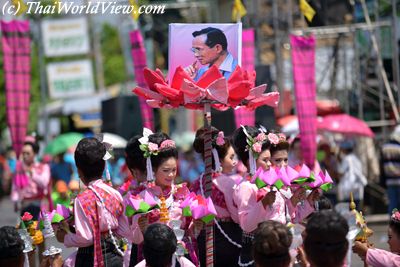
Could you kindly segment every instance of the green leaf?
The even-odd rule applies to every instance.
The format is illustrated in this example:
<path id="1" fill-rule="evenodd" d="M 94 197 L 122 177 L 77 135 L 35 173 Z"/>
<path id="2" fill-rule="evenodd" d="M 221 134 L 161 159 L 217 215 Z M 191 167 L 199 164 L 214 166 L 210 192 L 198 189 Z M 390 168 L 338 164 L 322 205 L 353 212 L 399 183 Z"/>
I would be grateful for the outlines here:
<path id="1" fill-rule="evenodd" d="M 145 151 L 147 151 L 147 146 L 149 145 L 144 144 L 140 144 L 139 146 L 140 150 Z"/>
<path id="2" fill-rule="evenodd" d="M 135 210 L 129 205 L 128 204 L 125 211 L 125 215 L 128 217 L 130 217 L 134 215 L 135 214 Z"/>
<path id="3" fill-rule="evenodd" d="M 40 230 L 44 230 L 44 223 L 42 219 L 40 222 L 39 220 L 39 228 Z"/>
<path id="4" fill-rule="evenodd" d="M 274 185 L 276 185 L 274 186 L 278 189 L 281 189 L 284 185 L 284 184 L 281 180 L 277 180 Z"/>
<path id="5" fill-rule="evenodd" d="M 203 222 L 207 224 L 212 221 L 215 217 L 215 216 L 214 214 L 210 214 L 206 216 L 205 216 L 201 219 Z"/>
<path id="6" fill-rule="evenodd" d="M 138 213 L 143 213 L 148 212 L 150 208 L 151 208 L 149 204 L 143 201 L 142 201 L 139 206 L 139 209 L 135 212 Z"/>
<path id="7" fill-rule="evenodd" d="M 262 180 L 258 177 L 257 177 L 255 181 L 255 183 L 258 189 L 260 189 L 267 186 L 267 184 Z"/>
<path id="8" fill-rule="evenodd" d="M 182 211 L 183 216 L 188 217 L 192 216 L 192 213 L 189 206 L 185 207 L 184 207 Z"/>
<path id="9" fill-rule="evenodd" d="M 332 190 L 332 184 L 330 183 L 326 183 L 320 186 L 320 187 L 322 190 L 326 192 L 330 190 L 331 188 Z"/>
<path id="10" fill-rule="evenodd" d="M 58 223 L 64 220 L 65 218 L 59 214 L 55 213 L 52 219 L 52 223 Z"/>

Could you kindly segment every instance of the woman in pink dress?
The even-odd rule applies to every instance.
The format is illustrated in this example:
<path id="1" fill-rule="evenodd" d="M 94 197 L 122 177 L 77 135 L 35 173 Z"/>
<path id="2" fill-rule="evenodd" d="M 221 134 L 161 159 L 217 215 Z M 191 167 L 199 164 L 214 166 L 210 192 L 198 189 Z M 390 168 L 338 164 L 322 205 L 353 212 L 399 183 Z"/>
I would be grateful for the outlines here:
<path id="1" fill-rule="evenodd" d="M 127 203 L 128 199 L 131 195 L 136 195 L 143 191 L 146 187 L 146 160 L 143 155 L 143 152 L 140 148 L 140 143 L 139 139 L 143 137 L 143 135 L 136 135 L 129 140 L 125 149 L 126 164 L 129 171 L 132 175 L 133 179 L 130 181 L 126 181 L 120 188 L 120 193 L 123 194 L 125 203 Z M 125 251 L 124 260 L 124 266 L 128 266 L 132 267 L 137 264 L 138 254 L 138 248 L 137 244 L 132 243 L 130 250 Z M 129 222 L 132 227 L 132 221 L 130 218 Z"/>
<path id="2" fill-rule="evenodd" d="M 33 217 L 33 221 L 38 219 L 41 208 L 48 210 L 48 208 L 45 208 L 42 201 L 48 194 L 50 179 L 50 169 L 48 165 L 37 161 L 36 156 L 39 151 L 39 146 L 34 139 L 30 139 L 24 143 L 22 150 L 22 161 L 18 161 L 16 167 L 16 172 L 14 176 L 12 189 L 11 198 L 15 205 L 15 211 L 20 211 L 22 216 L 27 210 Z"/>
<path id="3" fill-rule="evenodd" d="M 160 209 L 152 209 L 149 213 L 134 215 L 132 224 L 134 238 L 133 243 L 139 245 L 138 252 L 138 262 L 142 260 L 142 249 L 143 235 L 148 225 L 159 222 L 163 222 L 172 227 L 172 221 L 178 220 L 182 221 L 181 229 L 185 230 L 185 234 L 183 241 L 188 249 L 190 258 L 192 262 L 197 263 L 196 249 L 191 245 L 195 243 L 196 236 L 195 233 L 199 232 L 197 229 L 203 226 L 197 222 L 192 221 L 191 217 L 184 217 L 180 205 L 189 193 L 189 191 L 185 184 L 175 185 L 175 180 L 177 173 L 177 165 L 178 153 L 174 141 L 169 138 L 169 136 L 163 133 L 155 133 L 141 139 L 141 143 L 145 157 L 149 160 L 146 162 L 148 183 L 145 190 L 139 193 L 143 198 L 146 192 L 153 196 L 160 207 L 163 201 L 167 208 L 167 219 L 164 214 L 160 214 Z"/>
<path id="4" fill-rule="evenodd" d="M 237 160 L 236 155 L 229 139 L 224 137 L 224 133 L 212 126 L 212 150 L 213 156 L 212 160 L 213 170 L 212 177 L 213 179 L 211 197 L 217 212 L 217 217 L 214 221 L 214 262 L 216 266 L 238 266 L 238 257 L 240 252 L 242 231 L 238 223 L 238 212 L 233 200 L 233 195 L 234 187 L 241 181 L 241 177 L 235 173 L 235 168 L 237 164 Z M 203 230 L 197 239 L 201 266 L 206 266 L 206 250 L 205 241 L 206 237 L 205 230 Z M 205 128 L 200 128 L 196 133 L 196 137 L 194 141 L 193 146 L 196 152 L 204 155 L 204 150 Z M 202 174 L 192 187 L 191 191 L 204 196 L 205 180 Z"/>
<path id="5" fill-rule="evenodd" d="M 400 213 L 398 210 L 394 210 L 389 223 L 388 232 L 388 244 L 391 252 L 371 247 L 369 244 L 363 243 L 356 241 L 353 248 L 353 252 L 359 255 L 362 260 L 369 266 L 374 267 L 396 267 L 400 266 Z"/>
<path id="6" fill-rule="evenodd" d="M 57 240 L 63 243 L 67 247 L 78 247 L 75 265 L 77 267 L 96 266 L 100 267 L 105 266 L 122 266 L 122 252 L 118 247 L 115 236 L 124 237 L 132 240 L 131 232 L 124 211 L 123 199 L 120 193 L 102 180 L 102 176 L 105 166 L 105 160 L 108 154 L 105 145 L 95 138 L 84 138 L 78 144 L 75 153 L 75 160 L 79 176 L 81 180 L 87 188 L 77 196 L 74 202 L 74 213 L 75 233 L 67 232 L 63 229 L 59 228 L 56 233 Z"/>
<path id="7" fill-rule="evenodd" d="M 306 195 L 306 191 L 302 186 L 293 192 L 290 188 L 285 189 L 281 189 L 280 192 L 285 199 L 292 199 L 291 203 L 294 208 L 290 209 L 295 213 L 290 214 L 292 224 L 293 223 L 299 223 L 310 214 L 315 211 L 314 204 L 318 199 L 320 194 L 320 189 L 309 190 L 307 198 Z M 270 132 L 267 136 L 269 140 L 272 140 L 270 149 L 271 157 L 271 161 L 272 167 L 277 168 L 285 168 L 288 166 L 289 144 L 287 140 L 285 135 L 281 133 L 274 133 Z M 295 198 L 291 198 L 294 194 Z"/>
<path id="8" fill-rule="evenodd" d="M 251 246 L 254 235 L 253 232 L 257 227 L 259 223 L 268 220 L 273 220 L 285 224 L 292 221 L 296 213 L 296 205 L 301 199 L 300 194 L 294 194 L 289 198 L 285 198 L 282 193 L 272 190 L 268 190 L 264 196 L 260 197 L 259 194 L 263 190 L 258 190 L 257 186 L 250 181 L 256 169 L 261 168 L 266 171 L 272 166 L 270 149 L 272 138 L 268 136 L 265 129 L 259 129 L 249 126 L 243 126 L 234 132 L 233 141 L 236 153 L 249 170 L 249 174 L 245 178 L 235 189 L 233 198 L 238 208 L 239 223 L 243 231 L 241 254 L 239 260 L 239 266 L 253 266 L 254 262 L 251 255 Z"/>

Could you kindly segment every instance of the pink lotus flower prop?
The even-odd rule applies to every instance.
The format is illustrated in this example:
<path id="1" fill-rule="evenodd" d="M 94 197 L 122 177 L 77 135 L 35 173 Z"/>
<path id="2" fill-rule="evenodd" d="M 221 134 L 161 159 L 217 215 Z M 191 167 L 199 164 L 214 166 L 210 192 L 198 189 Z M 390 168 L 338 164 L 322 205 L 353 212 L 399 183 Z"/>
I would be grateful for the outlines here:
<path id="1" fill-rule="evenodd" d="M 315 177 L 315 181 L 310 183 L 309 186 L 312 189 L 316 188 L 320 188 L 325 192 L 331 189 L 333 184 L 333 181 L 330 176 L 328 172 L 322 173 L 324 172 L 320 171 L 319 175 Z"/>
<path id="2" fill-rule="evenodd" d="M 142 213 L 146 213 L 155 208 L 159 206 L 153 195 L 146 191 L 144 191 L 144 195 L 143 196 L 139 195 L 133 195 L 130 193 L 128 193 L 126 204 L 126 208 L 125 212 L 126 216 L 130 217 L 136 214 Z"/>
<path id="3" fill-rule="evenodd" d="M 192 192 L 185 199 L 181 204 L 180 207 L 183 209 L 182 212 L 184 216 L 190 216 L 194 219 L 199 219 L 203 221 L 204 223 L 208 223 L 212 220 L 214 219 L 217 214 L 216 210 L 210 197 L 209 196 L 206 200 L 202 195 L 197 195 Z"/>
<path id="4" fill-rule="evenodd" d="M 252 181 L 259 189 L 269 186 L 270 187 L 275 186 L 275 184 L 279 179 L 279 178 L 275 169 L 273 168 L 268 169 L 270 170 L 265 171 L 260 167 L 253 176 Z"/>
<path id="5" fill-rule="evenodd" d="M 63 205 L 57 204 L 56 209 L 51 211 L 52 212 L 47 212 L 49 219 L 53 225 L 61 222 L 71 217 L 71 213 L 69 209 Z M 39 215 L 38 222 L 39 220 L 38 227 L 39 229 L 43 230 L 44 228 L 44 215 L 43 215 L 45 211 L 41 211 Z"/>
<path id="6" fill-rule="evenodd" d="M 307 165 L 303 164 L 299 172 L 298 173 L 298 178 L 292 181 L 292 184 L 300 186 L 306 185 L 307 183 L 311 183 L 315 181 L 315 175 L 310 169 Z"/>
<path id="7" fill-rule="evenodd" d="M 189 109 L 202 109 L 203 105 L 199 102 L 206 100 L 211 102 L 213 107 L 219 110 L 225 110 L 229 108 L 234 108 L 240 105 L 252 110 L 260 106 L 265 105 L 276 107 L 279 100 L 279 92 L 265 93 L 266 88 L 266 84 L 254 87 L 256 73 L 242 70 L 240 66 L 236 67 L 228 80 L 224 78 L 216 66 L 212 66 L 206 71 L 198 81 L 193 81 L 181 66 L 176 69 L 170 84 L 168 83 L 160 70 L 153 71 L 147 68 L 143 69 L 145 80 L 149 88 L 137 87 L 132 90 L 139 96 L 145 98 L 147 103 L 152 107 L 157 108 L 176 108 L 179 106 L 183 106 Z"/>

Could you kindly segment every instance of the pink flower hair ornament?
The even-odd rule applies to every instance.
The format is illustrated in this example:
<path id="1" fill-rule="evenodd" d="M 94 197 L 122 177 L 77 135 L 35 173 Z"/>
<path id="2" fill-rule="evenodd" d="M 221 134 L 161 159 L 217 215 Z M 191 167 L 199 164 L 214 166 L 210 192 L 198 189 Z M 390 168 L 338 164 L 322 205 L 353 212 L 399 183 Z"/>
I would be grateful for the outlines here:
<path id="1" fill-rule="evenodd" d="M 216 139 L 216 145 L 221 146 L 225 144 L 225 140 L 224 133 L 223 131 L 219 131 L 218 134 L 218 135 Z"/>
<path id="2" fill-rule="evenodd" d="M 391 217 L 391 220 L 397 223 L 400 223 L 400 212 L 399 210 L 395 208 L 396 209 L 393 209 Z"/>

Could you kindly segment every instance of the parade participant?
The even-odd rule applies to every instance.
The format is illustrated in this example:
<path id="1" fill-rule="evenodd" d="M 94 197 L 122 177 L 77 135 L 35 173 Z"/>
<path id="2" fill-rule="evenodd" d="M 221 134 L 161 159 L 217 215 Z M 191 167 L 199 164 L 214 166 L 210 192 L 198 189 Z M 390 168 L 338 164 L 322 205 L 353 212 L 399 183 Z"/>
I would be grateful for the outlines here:
<path id="1" fill-rule="evenodd" d="M 146 160 L 143 155 L 143 151 L 140 148 L 140 144 L 139 139 L 143 137 L 142 135 L 136 135 L 129 140 L 126 146 L 125 151 L 126 164 L 133 178 L 131 181 L 125 181 L 124 185 L 120 187 L 119 191 L 123 194 L 128 193 L 124 198 L 125 202 L 129 198 L 130 194 L 136 195 L 145 190 L 146 174 Z M 131 244 L 131 249 L 126 251 L 124 257 L 124 266 L 129 266 L 133 267 L 137 264 L 138 254 L 138 248 L 137 244 Z M 131 220 L 129 220 L 131 227 L 134 227 Z"/>
<path id="2" fill-rule="evenodd" d="M 15 211 L 20 211 L 21 215 L 27 211 L 32 215 L 34 220 L 37 220 L 41 209 L 47 209 L 42 201 L 48 195 L 50 179 L 50 169 L 47 164 L 43 164 L 37 161 L 36 156 L 39 151 L 39 146 L 33 137 L 28 137 L 28 140 L 24 144 L 22 148 L 22 161 L 17 161 L 16 171 L 13 180 L 13 185 L 11 199 L 14 201 Z"/>
<path id="3" fill-rule="evenodd" d="M 171 226 L 172 220 L 178 220 L 182 221 L 182 227 L 185 231 L 185 236 L 183 240 L 188 248 L 191 260 L 197 265 L 197 256 L 194 248 L 190 245 L 195 242 L 195 233 L 198 233 L 202 227 L 201 221 L 190 222 L 189 217 L 183 217 L 180 205 L 185 198 L 190 193 L 185 184 L 175 185 L 175 180 L 177 173 L 177 165 L 178 153 L 174 141 L 169 138 L 169 136 L 163 133 L 153 133 L 140 139 L 142 149 L 146 158 L 147 188 L 140 193 L 141 197 L 147 192 L 152 195 L 160 207 L 165 206 L 167 210 L 163 212 L 159 209 L 153 209 L 148 213 L 143 215 L 141 214 L 133 216 L 133 232 L 134 236 L 133 241 L 134 244 L 140 244 L 138 256 L 138 260 L 142 260 L 141 255 L 141 250 L 143 239 L 143 234 L 148 226 L 153 223 L 162 222 Z"/>
<path id="4" fill-rule="evenodd" d="M 177 247 L 177 239 L 172 229 L 165 225 L 160 223 L 156 223 L 149 226 L 146 230 L 144 234 L 143 249 L 144 260 L 135 266 L 138 267 L 168 267 L 173 266 L 190 267 L 194 267 L 196 266 L 184 257 L 177 257 L 174 255 Z"/>
<path id="5" fill-rule="evenodd" d="M 304 241 L 304 250 L 310 267 L 342 267 L 344 263 L 347 251 L 349 245 L 346 237 L 349 230 L 349 227 L 346 220 L 339 214 L 330 210 L 324 210 L 314 213 L 308 221 L 306 227 Z M 306 262 L 303 266 L 307 266 Z"/>
<path id="6" fill-rule="evenodd" d="M 295 209 L 296 214 L 291 214 L 291 218 L 292 222 L 299 222 L 310 214 L 315 210 L 314 204 L 318 199 L 320 194 L 319 189 L 309 190 L 307 198 L 306 195 L 306 191 L 303 187 L 299 187 L 295 192 L 292 192 L 290 188 L 285 189 L 281 189 L 280 192 L 286 199 L 291 198 L 291 203 Z M 289 148 L 290 146 L 287 140 L 285 135 L 282 133 L 274 133 L 270 132 L 267 136 L 271 143 L 270 149 L 272 166 L 275 168 L 286 168 L 288 165 Z"/>
<path id="7" fill-rule="evenodd" d="M 144 189 L 144 182 L 146 182 L 146 160 L 143 155 L 143 151 L 140 148 L 140 144 L 139 139 L 143 137 L 142 135 L 136 135 L 129 140 L 126 146 L 125 151 L 126 164 L 129 170 L 133 177 L 132 181 L 130 182 L 129 189 L 132 190 L 132 193 L 138 193 Z"/>
<path id="8" fill-rule="evenodd" d="M 211 197 L 217 212 L 217 217 L 214 221 L 214 240 L 215 244 L 214 251 L 214 263 L 218 266 L 238 266 L 238 257 L 240 252 L 242 231 L 238 223 L 238 211 L 233 201 L 233 193 L 235 185 L 241 180 L 241 177 L 235 173 L 235 168 L 237 164 L 236 155 L 229 139 L 224 137 L 224 133 L 212 126 L 212 147 L 213 159 L 212 157 L 213 172 L 212 176 L 213 180 Z M 196 152 L 204 156 L 204 142 L 206 129 L 203 127 L 197 130 L 193 146 Z M 203 230 L 198 238 L 198 247 L 201 266 L 206 266 L 206 250 L 205 252 L 206 234 Z M 191 191 L 204 196 L 205 186 L 205 180 L 202 174 L 199 179 L 194 184 Z"/>
<path id="9" fill-rule="evenodd" d="M 252 249 L 252 253 L 255 263 L 255 267 L 266 267 L 270 266 L 279 267 L 286 267 L 291 266 L 291 257 L 289 251 L 292 241 L 293 237 L 290 231 L 286 226 L 279 222 L 273 221 L 267 221 L 259 224 L 259 225 L 255 232 L 254 237 Z"/>
<path id="10" fill-rule="evenodd" d="M 238 64 L 238 62 L 228 51 L 228 44 L 227 39 L 223 31 L 219 29 L 211 27 L 207 27 L 199 31 L 192 32 L 194 38 L 192 42 L 192 50 L 196 58 L 196 61 L 184 69 L 195 81 L 198 81 L 203 74 L 213 65 L 216 65 L 224 77 L 228 79 Z M 198 63 L 206 66 L 199 68 Z"/>
<path id="11" fill-rule="evenodd" d="M 119 249 L 114 234 L 131 239 L 132 239 L 131 233 L 127 219 L 124 215 L 123 199 L 119 192 L 114 189 L 106 183 L 102 181 L 102 176 L 105 166 L 105 161 L 109 155 L 104 144 L 95 138 L 84 138 L 78 144 L 74 155 L 80 179 L 87 188 L 77 196 L 74 203 L 74 211 L 75 233 L 67 233 L 65 229 L 58 228 L 56 234 L 57 240 L 63 243 L 67 247 L 78 247 L 75 266 L 77 267 L 88 266 L 122 266 L 122 253 Z"/>
<path id="12" fill-rule="evenodd" d="M 388 230 L 388 243 L 390 250 L 390 252 L 380 249 L 375 248 L 367 244 L 356 241 L 353 247 L 353 252 L 359 255 L 366 265 L 374 267 L 395 267 L 400 266 L 400 212 L 396 209 L 395 209 L 390 219 Z"/>
<path id="13" fill-rule="evenodd" d="M 300 193 L 292 195 L 290 199 L 286 199 L 283 194 L 274 190 L 269 190 L 260 201 L 258 195 L 259 191 L 256 185 L 250 182 L 251 179 L 254 174 L 256 169 L 261 168 L 268 171 L 271 166 L 271 158 L 270 147 L 275 138 L 266 134 L 266 130 L 262 128 L 258 129 L 254 127 L 247 126 L 243 126 L 234 132 L 234 148 L 239 157 L 246 166 L 250 172 L 243 181 L 236 188 L 234 192 L 234 201 L 237 205 L 238 209 L 239 223 L 243 231 L 241 254 L 239 260 L 239 265 L 244 266 L 252 266 L 251 246 L 254 234 L 252 233 L 257 227 L 258 223 L 268 220 L 274 220 L 285 224 L 295 219 L 297 211 L 295 207 L 301 199 Z"/>

